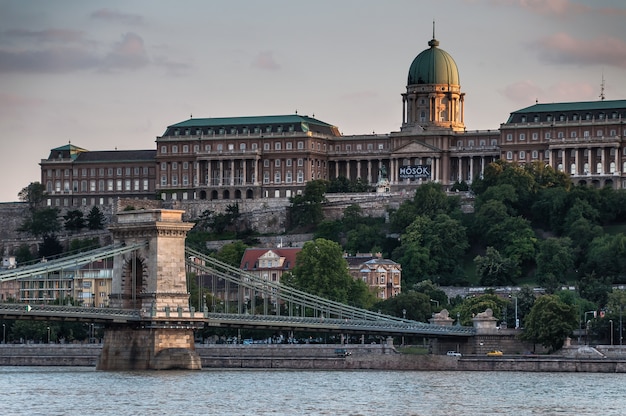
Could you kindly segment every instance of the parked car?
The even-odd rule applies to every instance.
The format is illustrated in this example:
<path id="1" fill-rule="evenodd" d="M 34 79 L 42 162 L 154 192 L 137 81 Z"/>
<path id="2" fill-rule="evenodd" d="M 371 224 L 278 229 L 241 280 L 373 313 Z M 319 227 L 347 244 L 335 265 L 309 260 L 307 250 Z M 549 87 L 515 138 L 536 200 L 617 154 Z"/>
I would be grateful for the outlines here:
<path id="1" fill-rule="evenodd" d="M 447 356 L 461 357 L 463 355 L 459 352 L 455 351 L 448 351 L 447 354 Z"/>
<path id="2" fill-rule="evenodd" d="M 497 356 L 501 356 L 503 355 L 502 351 L 496 350 L 492 350 L 487 353 L 487 356 L 491 356 L 492 357 Z"/>
<path id="3" fill-rule="evenodd" d="M 351 355 L 351 352 L 346 349 L 342 348 L 337 348 L 339 349 L 335 349 L 335 354 L 340 357 L 346 357 Z"/>

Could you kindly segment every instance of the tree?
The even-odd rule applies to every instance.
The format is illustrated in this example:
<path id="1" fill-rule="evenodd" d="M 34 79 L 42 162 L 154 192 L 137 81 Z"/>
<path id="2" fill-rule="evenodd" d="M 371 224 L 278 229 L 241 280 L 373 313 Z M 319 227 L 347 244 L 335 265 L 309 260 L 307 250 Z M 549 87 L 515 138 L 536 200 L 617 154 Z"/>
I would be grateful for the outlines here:
<path id="1" fill-rule="evenodd" d="M 507 301 L 496 295 L 491 293 L 486 294 L 474 297 L 469 297 L 464 299 L 461 304 L 454 308 L 454 312 L 459 312 L 462 325 L 471 326 L 472 324 L 472 318 L 476 315 L 484 312 L 488 309 L 491 309 L 494 317 L 500 321 L 502 318 L 502 312 L 506 307 Z"/>
<path id="2" fill-rule="evenodd" d="M 32 211 L 30 216 L 26 218 L 22 224 L 17 230 L 29 233 L 36 237 L 53 234 L 61 230 L 61 226 L 59 218 L 60 211 L 56 208 L 45 208 Z"/>
<path id="3" fill-rule="evenodd" d="M 440 214 L 447 214 L 449 215 L 459 209 L 460 201 L 456 196 L 450 197 L 446 194 L 441 184 L 434 182 L 427 182 L 416 189 L 413 201 L 416 208 L 417 215 L 425 215 L 433 218 Z"/>
<path id="4" fill-rule="evenodd" d="M 284 276 L 282 282 L 297 289 L 335 301 L 356 306 L 366 306 L 354 303 L 360 302 L 354 298 L 362 297 L 363 286 L 367 289 L 365 283 L 360 280 L 355 280 L 349 275 L 347 263 L 343 256 L 343 251 L 340 245 L 332 241 L 323 239 L 316 239 L 306 243 L 296 257 L 296 264 L 291 273 Z"/>
<path id="5" fill-rule="evenodd" d="M 221 247 L 219 251 L 212 256 L 220 261 L 228 264 L 234 267 L 239 267 L 243 256 L 245 251 L 249 247 L 240 241 L 232 242 Z"/>
<path id="6" fill-rule="evenodd" d="M 18 194 L 19 200 L 29 203 L 29 209 L 33 211 L 44 201 L 46 193 L 45 192 L 45 186 L 38 182 L 31 182 L 28 186 L 22 189 Z"/>
<path id="7" fill-rule="evenodd" d="M 308 227 L 315 226 L 323 220 L 322 204 L 325 200 L 325 194 L 327 187 L 327 181 L 321 180 L 315 180 L 307 182 L 303 194 L 294 196 L 290 198 L 290 204 L 288 211 L 290 224 L 292 228 L 299 227 Z"/>
<path id="8" fill-rule="evenodd" d="M 554 276 L 559 283 L 565 283 L 569 274 L 573 272 L 574 262 L 571 246 L 571 240 L 568 238 L 549 238 L 541 241 L 538 245 L 539 249 L 536 256 L 537 272 L 540 281 L 543 276 Z"/>
<path id="9" fill-rule="evenodd" d="M 422 322 L 426 322 L 432 315 L 430 298 L 426 294 L 411 290 L 377 303 L 371 308 L 375 311 L 380 311 L 381 313 L 397 317 L 405 317 L 408 319 Z"/>
<path id="10" fill-rule="evenodd" d="M 15 253 L 16 261 L 18 265 L 24 265 L 30 262 L 35 259 L 35 257 L 32 252 L 29 246 L 28 245 L 23 243 L 18 248 Z"/>
<path id="11" fill-rule="evenodd" d="M 101 210 L 95 205 L 90 211 L 87 216 L 87 228 L 90 230 L 99 230 L 104 229 L 105 221 L 105 217 Z"/>
<path id="12" fill-rule="evenodd" d="M 92 250 L 100 247 L 99 239 L 97 237 L 93 238 L 77 239 L 72 239 L 70 242 L 69 249 L 68 251 L 73 253 Z"/>
<path id="13" fill-rule="evenodd" d="M 66 213 L 63 217 L 65 221 L 64 228 L 69 231 L 79 231 L 86 226 L 85 221 L 82 211 L 78 210 L 71 210 Z"/>
<path id="14" fill-rule="evenodd" d="M 520 268 L 517 260 L 502 256 L 497 250 L 492 247 L 488 247 L 485 256 L 476 256 L 474 260 L 476 267 L 476 271 L 480 278 L 481 285 L 494 286 L 501 286 L 514 283 L 520 272 Z"/>
<path id="15" fill-rule="evenodd" d="M 603 307 L 607 304 L 608 296 L 612 289 L 611 283 L 611 279 L 607 277 L 599 278 L 593 273 L 589 274 L 585 273 L 580 278 L 577 283 L 577 288 L 581 297 L 597 304 L 598 306 Z"/>
<path id="16" fill-rule="evenodd" d="M 626 283 L 626 235 L 621 233 L 614 235 L 603 235 L 594 239 L 591 243 L 588 250 L 587 260 L 582 270 L 587 273 L 594 273 L 599 277 L 609 277 L 612 283 Z"/>
<path id="17" fill-rule="evenodd" d="M 372 252 L 374 247 L 380 242 L 382 236 L 378 227 L 374 226 L 369 226 L 365 224 L 357 224 L 354 228 L 347 232 L 347 240 L 344 248 L 348 252 L 352 254 L 359 252 L 363 253 L 366 252 Z"/>
<path id="18" fill-rule="evenodd" d="M 453 280 L 461 267 L 465 252 L 469 245 L 467 240 L 466 229 L 459 221 L 452 218 L 446 214 L 441 213 L 431 218 L 424 215 L 416 217 L 414 221 L 408 226 L 401 238 L 402 244 L 405 248 L 403 256 L 409 251 L 419 253 L 421 247 L 425 248 L 429 266 L 428 270 L 422 270 L 427 273 L 423 278 L 429 278 L 438 283 L 448 283 Z M 409 250 L 406 246 L 412 246 Z"/>
<path id="19" fill-rule="evenodd" d="M 535 343 L 539 343 L 553 352 L 558 350 L 562 347 L 565 340 L 577 326 L 578 323 L 575 309 L 561 301 L 558 296 L 552 295 L 543 295 L 536 300 L 534 305 L 527 317 L 524 323 L 525 330 L 521 336 L 525 340 Z"/>
<path id="20" fill-rule="evenodd" d="M 63 252 L 63 247 L 55 235 L 47 235 L 43 237 L 43 242 L 39 246 L 39 252 L 38 250 L 39 257 L 46 258 L 57 256 Z"/>
<path id="21" fill-rule="evenodd" d="M 343 227 L 341 221 L 335 220 L 323 220 L 317 225 L 314 235 L 314 239 L 318 238 L 322 238 L 340 243 Z"/>
<path id="22" fill-rule="evenodd" d="M 443 308 L 448 302 L 448 297 L 446 293 L 437 286 L 430 280 L 423 280 L 413 285 L 413 288 L 416 292 L 425 294 L 428 298 L 430 303 L 431 300 L 437 301 L 439 305 Z"/>

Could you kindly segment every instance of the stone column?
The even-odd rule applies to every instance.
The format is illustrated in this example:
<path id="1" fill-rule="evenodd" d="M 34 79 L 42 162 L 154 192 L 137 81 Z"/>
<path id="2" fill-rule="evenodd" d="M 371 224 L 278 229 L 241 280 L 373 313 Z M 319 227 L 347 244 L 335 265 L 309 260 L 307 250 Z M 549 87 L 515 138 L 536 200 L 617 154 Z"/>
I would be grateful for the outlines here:
<path id="1" fill-rule="evenodd" d="M 606 149 L 605 147 L 601 147 L 600 149 L 601 155 L 601 171 L 597 173 L 601 174 L 605 174 L 607 171 L 605 153 L 606 155 Z"/>
<path id="2" fill-rule="evenodd" d="M 242 180 L 242 184 L 244 187 L 247 183 L 247 160 L 245 157 L 242 161 L 243 163 L 242 176 L 243 174 Z"/>

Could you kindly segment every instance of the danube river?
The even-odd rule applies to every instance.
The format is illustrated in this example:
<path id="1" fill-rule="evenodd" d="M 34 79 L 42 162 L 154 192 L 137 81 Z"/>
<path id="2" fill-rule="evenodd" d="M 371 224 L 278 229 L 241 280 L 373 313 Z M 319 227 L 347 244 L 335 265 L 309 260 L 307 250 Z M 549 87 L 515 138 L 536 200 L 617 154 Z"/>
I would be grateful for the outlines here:
<path id="1" fill-rule="evenodd" d="M 626 415 L 626 374 L 488 372 L 315 371 L 249 370 L 205 370 L 193 372 L 172 371 L 154 372 L 97 372 L 92 368 L 60 367 L 0 367 L 0 413 L 8 415 L 143 415 L 429 415 L 517 415 Z"/>

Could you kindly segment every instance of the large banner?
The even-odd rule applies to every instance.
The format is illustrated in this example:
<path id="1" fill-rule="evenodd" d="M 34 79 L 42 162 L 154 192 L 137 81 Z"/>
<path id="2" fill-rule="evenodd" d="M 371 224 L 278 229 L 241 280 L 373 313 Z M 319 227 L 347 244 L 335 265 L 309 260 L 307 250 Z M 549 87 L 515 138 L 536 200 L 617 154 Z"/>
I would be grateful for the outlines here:
<path id="1" fill-rule="evenodd" d="M 415 179 L 424 178 L 429 179 L 431 176 L 431 165 L 417 165 L 415 166 L 401 166 L 399 169 L 399 179 Z"/>

